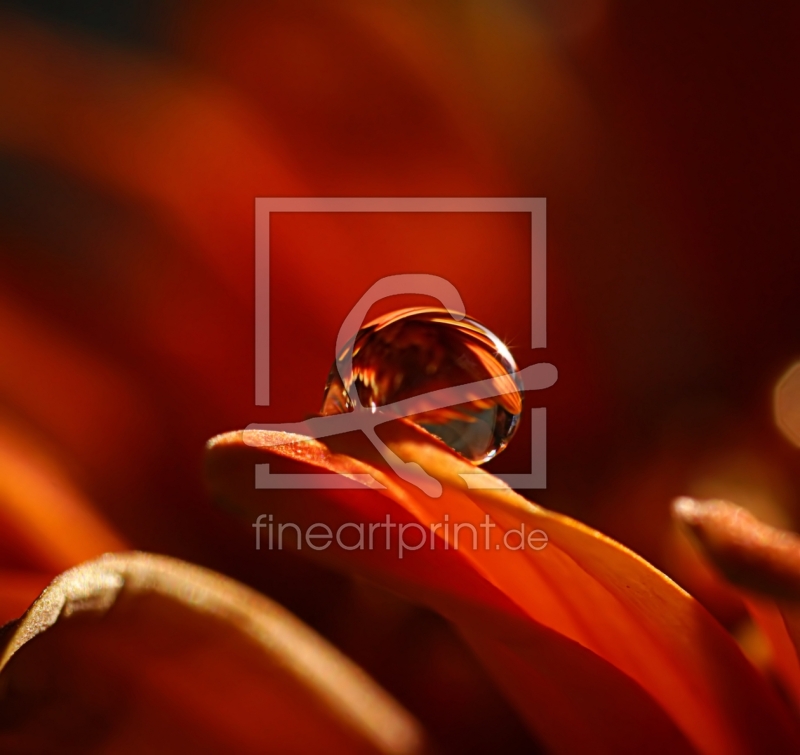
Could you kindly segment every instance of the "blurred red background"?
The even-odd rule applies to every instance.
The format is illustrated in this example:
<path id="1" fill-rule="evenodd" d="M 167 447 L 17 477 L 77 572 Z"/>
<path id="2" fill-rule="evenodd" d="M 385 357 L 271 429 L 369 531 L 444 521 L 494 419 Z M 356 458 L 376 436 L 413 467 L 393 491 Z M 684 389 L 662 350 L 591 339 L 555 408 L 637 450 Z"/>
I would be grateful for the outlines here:
<path id="1" fill-rule="evenodd" d="M 522 365 L 545 359 L 559 367 L 559 382 L 536 399 L 548 408 L 548 489 L 529 496 L 616 536 L 702 595 L 702 586 L 672 538 L 666 510 L 678 494 L 731 497 L 777 523 L 796 525 L 799 502 L 798 452 L 778 431 L 772 413 L 772 388 L 800 353 L 798 189 L 797 6 L 790 3 L 716 10 L 687 3 L 637 3 L 603 0 L 406 3 L 69 3 L 33 1 L 0 3 L 0 420 L 4 444 L 31 444 L 47 455 L 134 547 L 177 555 L 238 577 L 274 596 L 340 645 L 417 713 L 439 705 L 439 737 L 453 737 L 466 706 L 484 709 L 462 739 L 479 752 L 488 727 L 505 728 L 508 746 L 523 740 L 502 703 L 474 681 L 475 699 L 458 701 L 453 679 L 480 676 L 441 624 L 419 612 L 398 619 L 397 606 L 285 553 L 254 553 L 249 529 L 210 502 L 202 480 L 203 443 L 212 435 L 257 421 L 291 421 L 318 410 L 341 319 L 371 283 L 392 272 L 429 272 L 445 276 L 458 286 L 470 313 L 507 340 Z M 530 351 L 528 226 L 520 216 L 287 216 L 274 220 L 271 271 L 272 406 L 254 407 L 254 198 L 260 196 L 534 196 L 548 199 L 548 349 Z M 526 426 L 493 468 L 525 472 Z M 8 546 L 4 567 L 25 568 L 25 551 Z M 705 599 L 724 619 L 736 609 L 710 593 Z M 405 649 L 395 658 L 381 652 L 390 641 Z"/>

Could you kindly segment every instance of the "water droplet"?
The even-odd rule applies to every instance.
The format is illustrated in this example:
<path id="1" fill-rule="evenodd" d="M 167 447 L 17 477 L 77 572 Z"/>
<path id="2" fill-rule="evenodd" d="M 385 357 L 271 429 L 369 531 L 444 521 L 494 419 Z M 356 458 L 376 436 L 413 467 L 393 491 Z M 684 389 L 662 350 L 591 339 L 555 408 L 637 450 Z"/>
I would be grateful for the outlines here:
<path id="1" fill-rule="evenodd" d="M 516 375 L 517 367 L 506 345 L 483 325 L 467 317 L 457 322 L 445 310 L 416 308 L 396 311 L 365 325 L 337 357 L 328 379 L 321 414 L 332 415 L 356 410 L 349 395 L 351 386 L 355 387 L 362 408 L 374 412 L 376 406 L 383 406 L 441 389 L 489 380 L 501 395 L 486 398 L 474 397 L 466 402 L 417 414 L 408 418 L 440 438 L 464 457 L 479 464 L 493 458 L 505 448 L 517 428 L 522 410 L 522 383 Z M 343 382 L 336 366 L 344 364 L 352 354 L 352 375 Z"/>

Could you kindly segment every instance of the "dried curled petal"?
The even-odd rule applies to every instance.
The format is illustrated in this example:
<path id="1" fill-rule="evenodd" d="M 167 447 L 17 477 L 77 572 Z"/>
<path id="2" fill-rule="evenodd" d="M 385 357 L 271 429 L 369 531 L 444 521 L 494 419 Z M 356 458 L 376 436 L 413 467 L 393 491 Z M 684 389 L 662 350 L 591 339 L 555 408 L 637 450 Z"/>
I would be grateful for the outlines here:
<path id="1" fill-rule="evenodd" d="M 749 612 L 766 637 L 771 647 L 776 672 L 800 710 L 800 537 L 794 533 L 776 528 L 759 521 L 747 510 L 723 500 L 700 501 L 682 497 L 673 503 L 673 514 L 689 531 L 704 557 L 728 580 L 740 588 Z"/>
<path id="2" fill-rule="evenodd" d="M 50 752 L 151 753 L 252 753 L 277 752 L 416 753 L 422 750 L 422 736 L 415 721 L 363 673 L 288 612 L 248 588 L 213 572 L 165 557 L 132 553 L 109 555 L 67 571 L 52 582 L 21 620 L 5 628 L 1 664 L 0 751 L 7 753 Z"/>
<path id="3" fill-rule="evenodd" d="M 800 537 L 790 532 L 774 528 L 759 521 L 745 509 L 724 501 L 715 500 L 703 502 L 688 498 L 680 498 L 672 505 L 675 516 L 692 531 L 705 553 L 729 581 L 758 593 L 780 599 L 800 602 Z"/>

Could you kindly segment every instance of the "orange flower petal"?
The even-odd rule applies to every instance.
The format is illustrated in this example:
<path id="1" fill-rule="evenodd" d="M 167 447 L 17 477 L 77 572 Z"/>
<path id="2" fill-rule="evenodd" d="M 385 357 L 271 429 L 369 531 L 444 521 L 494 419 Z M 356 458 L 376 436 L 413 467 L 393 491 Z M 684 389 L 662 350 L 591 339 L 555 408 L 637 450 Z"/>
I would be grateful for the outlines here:
<path id="1" fill-rule="evenodd" d="M 223 576 L 173 559 L 145 554 L 111 554 L 63 573 L 44 592 L 21 620 L 7 629 L 0 665 L 3 683 L 3 714 L 0 718 L 0 748 L 3 752 L 90 751 L 124 753 L 251 753 L 276 752 L 409 753 L 422 751 L 422 736 L 415 721 L 365 675 L 298 620 L 266 598 Z"/>
<path id="2" fill-rule="evenodd" d="M 561 710 L 563 720 L 571 706 L 575 718 L 592 723 L 597 748 L 612 751 L 622 742 L 635 742 L 636 730 L 626 729 L 633 707 L 673 743 L 680 740 L 676 726 L 697 750 L 737 752 L 762 748 L 768 739 L 776 748 L 799 742 L 797 730 L 774 694 L 729 636 L 694 599 L 640 558 L 608 538 L 568 518 L 541 509 L 507 488 L 496 490 L 467 489 L 458 473 L 485 475 L 428 434 L 404 421 L 382 427 L 383 438 L 403 460 L 414 460 L 443 483 L 443 497 L 433 500 L 395 476 L 360 433 L 332 438 L 329 446 L 287 435 L 288 446 L 265 446 L 277 437 L 248 432 L 247 443 L 265 445 L 257 449 L 246 446 L 242 432 L 219 437 L 209 444 L 209 472 L 214 490 L 252 512 L 271 511 L 278 521 L 295 521 L 302 527 L 319 520 L 335 528 L 342 522 L 376 522 L 389 512 L 395 522 L 415 521 L 426 527 L 444 520 L 478 526 L 487 516 L 495 526 L 489 548 L 471 548 L 470 538 L 447 551 L 441 545 L 405 554 L 402 560 L 385 548 L 347 551 L 334 547 L 318 554 L 326 560 L 379 581 L 427 603 L 453 620 L 499 677 L 524 716 L 553 749 L 574 752 L 577 743 L 569 738 L 582 726 L 572 719 L 569 732 L 562 726 L 549 726 L 541 710 Z M 253 487 L 253 463 L 269 461 L 272 471 L 306 471 L 314 467 L 348 474 L 368 472 L 386 488 L 380 491 L 305 491 L 300 495 L 273 490 L 262 496 Z M 550 542 L 542 551 L 503 548 L 503 538 L 524 523 L 527 531 L 544 530 Z M 600 705 L 608 716 L 595 722 L 591 707 Z M 562 660 L 561 673 L 554 673 L 554 657 Z M 553 702 L 559 691 L 565 708 Z M 587 696 L 582 682 L 595 687 Z M 631 738 L 620 740 L 620 730 Z M 647 745 L 659 739 L 650 735 Z"/>
<path id="3" fill-rule="evenodd" d="M 532 622 L 506 595 L 479 572 L 437 548 L 409 552 L 398 565 L 396 554 L 381 536 L 376 538 L 372 549 L 346 551 L 334 548 L 312 554 L 344 571 L 357 573 L 436 610 L 455 623 L 535 733 L 555 752 L 622 752 L 631 741 L 663 744 L 663 752 L 692 752 L 685 738 L 642 688 L 600 657 L 558 633 Z M 272 470 L 287 473 L 313 473 L 315 467 L 346 474 L 376 471 L 353 457 L 333 455 L 325 445 L 313 441 L 259 450 L 243 444 L 241 433 L 233 433 L 211 440 L 208 467 L 214 491 L 227 508 L 243 507 L 258 513 L 267 508 L 253 486 L 253 464 L 265 461 L 265 450 Z M 275 515 L 275 546 L 278 542 L 278 522 L 292 522 L 305 531 L 314 523 L 324 523 L 335 530 L 350 522 L 382 523 L 388 515 L 399 527 L 419 521 L 412 513 L 378 491 L 366 489 L 297 494 L 290 491 L 270 490 L 268 511 Z"/>
<path id="4" fill-rule="evenodd" d="M 110 477 L 124 473 L 134 464 L 147 464 L 150 456 L 148 442 L 157 428 L 152 411 L 141 392 L 125 373 L 117 369 L 100 353 L 82 344 L 76 334 L 61 326 L 56 317 L 48 318 L 6 289 L 7 281 L 0 282 L 0 353 L 14 356 L 0 361 L 0 392 L 5 406 L 37 427 L 49 438 L 97 473 Z M 113 422 L 110 415 L 113 406 Z"/>
<path id="5" fill-rule="evenodd" d="M 688 528 L 704 556 L 731 582 L 741 588 L 744 601 L 752 617 L 769 641 L 776 672 L 800 709 L 800 560 L 800 537 L 793 533 L 770 526 L 759 521 L 747 510 L 721 500 L 704 501 L 682 498 L 675 502 L 672 513 Z"/>
<path id="6" fill-rule="evenodd" d="M 126 544 L 91 506 L 58 466 L 16 430 L 0 423 L 0 541 L 3 547 L 2 565 L 29 568 L 54 574 L 108 551 L 125 549 Z"/>

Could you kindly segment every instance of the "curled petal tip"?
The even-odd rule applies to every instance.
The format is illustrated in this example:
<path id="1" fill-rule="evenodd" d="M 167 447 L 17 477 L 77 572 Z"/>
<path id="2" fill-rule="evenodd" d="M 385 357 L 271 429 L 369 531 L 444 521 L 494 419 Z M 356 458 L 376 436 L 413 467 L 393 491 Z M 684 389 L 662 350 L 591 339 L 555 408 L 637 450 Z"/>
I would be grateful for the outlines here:
<path id="1" fill-rule="evenodd" d="M 695 499 L 687 497 L 681 497 L 674 500 L 672 504 L 672 512 L 674 517 L 680 521 L 687 524 L 694 524 L 698 522 L 702 512 L 703 504 Z"/>
<path id="2" fill-rule="evenodd" d="M 681 498 L 673 502 L 673 515 L 690 529 L 696 546 L 732 583 L 758 593 L 794 602 L 800 601 L 800 537 L 794 533 L 773 527 L 758 520 L 746 509 L 721 500 L 699 502 L 689 498 Z"/>

